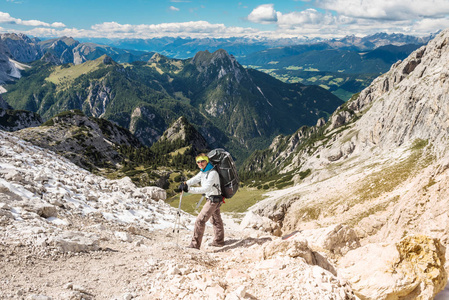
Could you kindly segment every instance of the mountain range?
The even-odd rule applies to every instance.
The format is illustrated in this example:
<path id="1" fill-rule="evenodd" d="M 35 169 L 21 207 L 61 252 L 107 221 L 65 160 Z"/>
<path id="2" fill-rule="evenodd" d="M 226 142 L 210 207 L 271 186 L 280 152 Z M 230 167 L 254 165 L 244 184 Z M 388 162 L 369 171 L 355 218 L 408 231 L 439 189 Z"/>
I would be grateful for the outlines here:
<path id="1" fill-rule="evenodd" d="M 136 61 L 148 61 L 155 52 L 169 57 L 186 59 L 192 57 L 198 52 L 207 50 L 212 53 L 222 48 L 235 57 L 241 63 L 263 71 L 283 81 L 292 83 L 299 82 L 306 84 L 320 85 L 345 101 L 368 85 L 376 76 L 387 71 L 390 65 L 399 59 L 403 59 L 412 51 L 429 40 L 433 35 L 421 38 L 399 34 L 389 34 L 381 33 L 364 37 L 348 36 L 344 38 L 327 40 L 302 38 L 276 39 L 234 38 L 222 39 L 209 38 L 205 39 L 175 38 L 168 37 L 142 40 L 129 40 L 87 39 L 82 42 L 66 37 L 43 40 L 28 37 L 22 34 L 9 33 L 0 35 L 0 85 L 16 80 L 27 66 L 23 64 L 41 59 L 56 65 L 71 63 L 78 64 L 107 55 L 119 63 L 128 63 Z M 385 47 L 377 51 L 372 51 L 380 47 Z M 5 89 L 0 86 L 0 93 Z"/>
<path id="2" fill-rule="evenodd" d="M 87 116 L 106 118 L 129 130 L 145 145 L 150 145 L 157 141 L 170 124 L 183 115 L 206 139 L 211 146 L 225 146 L 233 150 L 237 157 L 244 158 L 255 149 L 267 146 L 272 138 L 279 133 L 287 134 L 293 132 L 302 125 L 314 125 L 318 118 L 328 116 L 342 101 L 321 87 L 297 83 L 293 84 L 284 83 L 256 70 L 243 68 L 234 57 L 222 49 L 212 53 L 206 51 L 197 53 L 193 58 L 185 60 L 172 59 L 156 54 L 147 62 L 135 62 L 128 64 L 119 64 L 106 55 L 95 60 L 76 65 L 55 65 L 41 60 L 31 64 L 32 67 L 24 71 L 21 78 L 14 84 L 6 86 L 8 92 L 2 96 L 13 108 L 37 112 L 45 120 L 65 110 L 76 109 L 82 110 Z"/>
<path id="3" fill-rule="evenodd" d="M 192 57 L 197 52 L 206 50 L 213 52 L 220 49 L 224 49 L 238 59 L 245 57 L 249 54 L 273 48 L 286 47 L 297 45 L 309 45 L 319 43 L 326 43 L 335 49 L 356 50 L 363 51 L 372 50 L 381 46 L 390 45 L 394 45 L 398 46 L 408 44 L 425 44 L 436 35 L 434 34 L 424 37 L 418 37 L 401 34 L 376 33 L 365 37 L 347 36 L 343 38 L 326 40 L 321 38 L 255 38 L 243 37 L 239 38 L 235 37 L 229 38 L 179 38 L 167 37 L 147 39 L 122 39 L 118 40 L 100 39 L 84 39 L 83 41 L 114 46 L 118 48 L 139 50 L 156 52 L 168 57 L 184 59 Z"/>

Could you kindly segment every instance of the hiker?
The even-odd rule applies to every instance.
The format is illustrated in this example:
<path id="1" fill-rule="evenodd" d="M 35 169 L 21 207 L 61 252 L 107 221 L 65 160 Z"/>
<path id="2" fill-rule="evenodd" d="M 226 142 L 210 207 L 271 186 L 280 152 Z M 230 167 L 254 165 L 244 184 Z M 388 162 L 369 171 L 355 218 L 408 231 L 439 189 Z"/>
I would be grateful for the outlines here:
<path id="1" fill-rule="evenodd" d="M 209 162 L 209 158 L 206 154 L 202 153 L 195 158 L 197 164 L 200 169 L 199 173 L 179 186 L 181 191 L 197 194 L 204 194 L 206 198 L 206 202 L 203 207 L 195 222 L 194 233 L 190 244 L 188 248 L 200 249 L 204 232 L 205 230 L 206 223 L 210 218 L 214 229 L 214 239 L 210 246 L 220 247 L 224 246 L 224 228 L 222 219 L 220 213 L 220 208 L 223 202 L 223 197 L 221 194 L 220 181 L 218 172 L 214 169 L 213 165 Z M 199 184 L 200 182 L 201 187 L 191 187 L 191 185 Z"/>

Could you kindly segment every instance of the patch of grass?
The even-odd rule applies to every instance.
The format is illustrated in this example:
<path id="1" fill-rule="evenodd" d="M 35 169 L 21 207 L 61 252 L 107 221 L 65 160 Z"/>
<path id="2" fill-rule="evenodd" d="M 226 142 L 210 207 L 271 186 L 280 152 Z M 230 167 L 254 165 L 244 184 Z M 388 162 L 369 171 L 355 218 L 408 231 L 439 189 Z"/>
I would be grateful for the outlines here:
<path id="1" fill-rule="evenodd" d="M 299 173 L 300 179 L 302 180 L 311 174 L 311 169 L 307 169 L 307 170 L 300 172 Z"/>
<path id="2" fill-rule="evenodd" d="M 416 140 L 411 148 L 412 153 L 405 159 L 372 174 L 364 178 L 361 183 L 355 191 L 357 202 L 362 203 L 378 197 L 385 193 L 389 193 L 406 180 L 424 168 L 430 165 L 435 158 L 432 154 L 424 152 L 424 148 L 428 145 L 428 141 L 422 140 Z"/>
<path id="3" fill-rule="evenodd" d="M 353 219 L 352 219 L 346 223 L 350 226 L 354 226 L 360 222 L 363 219 L 369 216 L 381 211 L 385 211 L 387 208 L 391 203 L 395 203 L 399 200 L 399 196 L 395 196 L 391 201 L 379 203 L 370 207 L 370 208 L 366 210 L 362 213 L 358 215 Z"/>
<path id="4" fill-rule="evenodd" d="M 170 156 L 174 156 L 180 154 L 180 155 L 184 155 L 185 151 L 186 151 L 191 148 L 189 147 L 191 146 L 188 146 L 178 149 L 175 151 L 169 153 Z"/>
<path id="5" fill-rule="evenodd" d="M 436 182 L 432 176 L 430 179 L 429 177 L 429 181 L 427 185 L 426 186 L 425 185 L 423 189 L 426 191 L 428 191 L 429 188 L 435 184 L 436 184 Z"/>
<path id="6" fill-rule="evenodd" d="M 314 205 L 316 206 L 310 207 L 308 206 L 304 207 L 297 211 L 297 213 L 299 220 L 304 221 L 308 221 L 317 220 L 319 217 L 322 211 L 319 205 Z"/>
<path id="7" fill-rule="evenodd" d="M 92 72 L 98 69 L 102 65 L 102 60 L 97 60 L 92 61 L 88 61 L 82 64 L 76 65 L 70 65 L 70 69 L 65 66 L 59 66 L 55 67 L 53 71 L 48 78 L 44 79 L 57 85 L 68 85 L 76 79 L 82 75 Z"/>
<path id="8" fill-rule="evenodd" d="M 164 75 L 164 71 L 158 67 L 156 63 L 153 63 L 149 65 L 148 66 L 155 69 L 158 73 L 162 75 L 163 73 Z"/>

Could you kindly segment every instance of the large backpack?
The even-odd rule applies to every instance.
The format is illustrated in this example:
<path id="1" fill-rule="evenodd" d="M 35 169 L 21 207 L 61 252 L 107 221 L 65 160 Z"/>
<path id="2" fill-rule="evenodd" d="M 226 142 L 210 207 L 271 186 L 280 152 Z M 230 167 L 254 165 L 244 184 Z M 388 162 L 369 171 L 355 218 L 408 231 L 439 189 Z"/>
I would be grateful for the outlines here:
<path id="1" fill-rule="evenodd" d="M 230 198 L 234 196 L 237 191 L 239 187 L 239 179 L 235 165 L 230 153 L 220 148 L 219 149 L 215 149 L 209 152 L 207 155 L 209 158 L 210 163 L 214 166 L 218 173 L 220 178 L 221 192 L 223 197 Z"/>

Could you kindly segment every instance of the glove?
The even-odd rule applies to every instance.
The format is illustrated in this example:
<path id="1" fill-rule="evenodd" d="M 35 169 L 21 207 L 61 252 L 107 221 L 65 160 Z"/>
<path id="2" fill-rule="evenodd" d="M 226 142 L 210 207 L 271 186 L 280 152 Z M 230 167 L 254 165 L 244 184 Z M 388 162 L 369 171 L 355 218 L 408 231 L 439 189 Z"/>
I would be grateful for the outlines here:
<path id="1" fill-rule="evenodd" d="M 184 183 L 184 182 L 180 184 L 179 189 L 180 190 L 186 192 L 188 192 L 188 187 L 187 183 Z"/>

